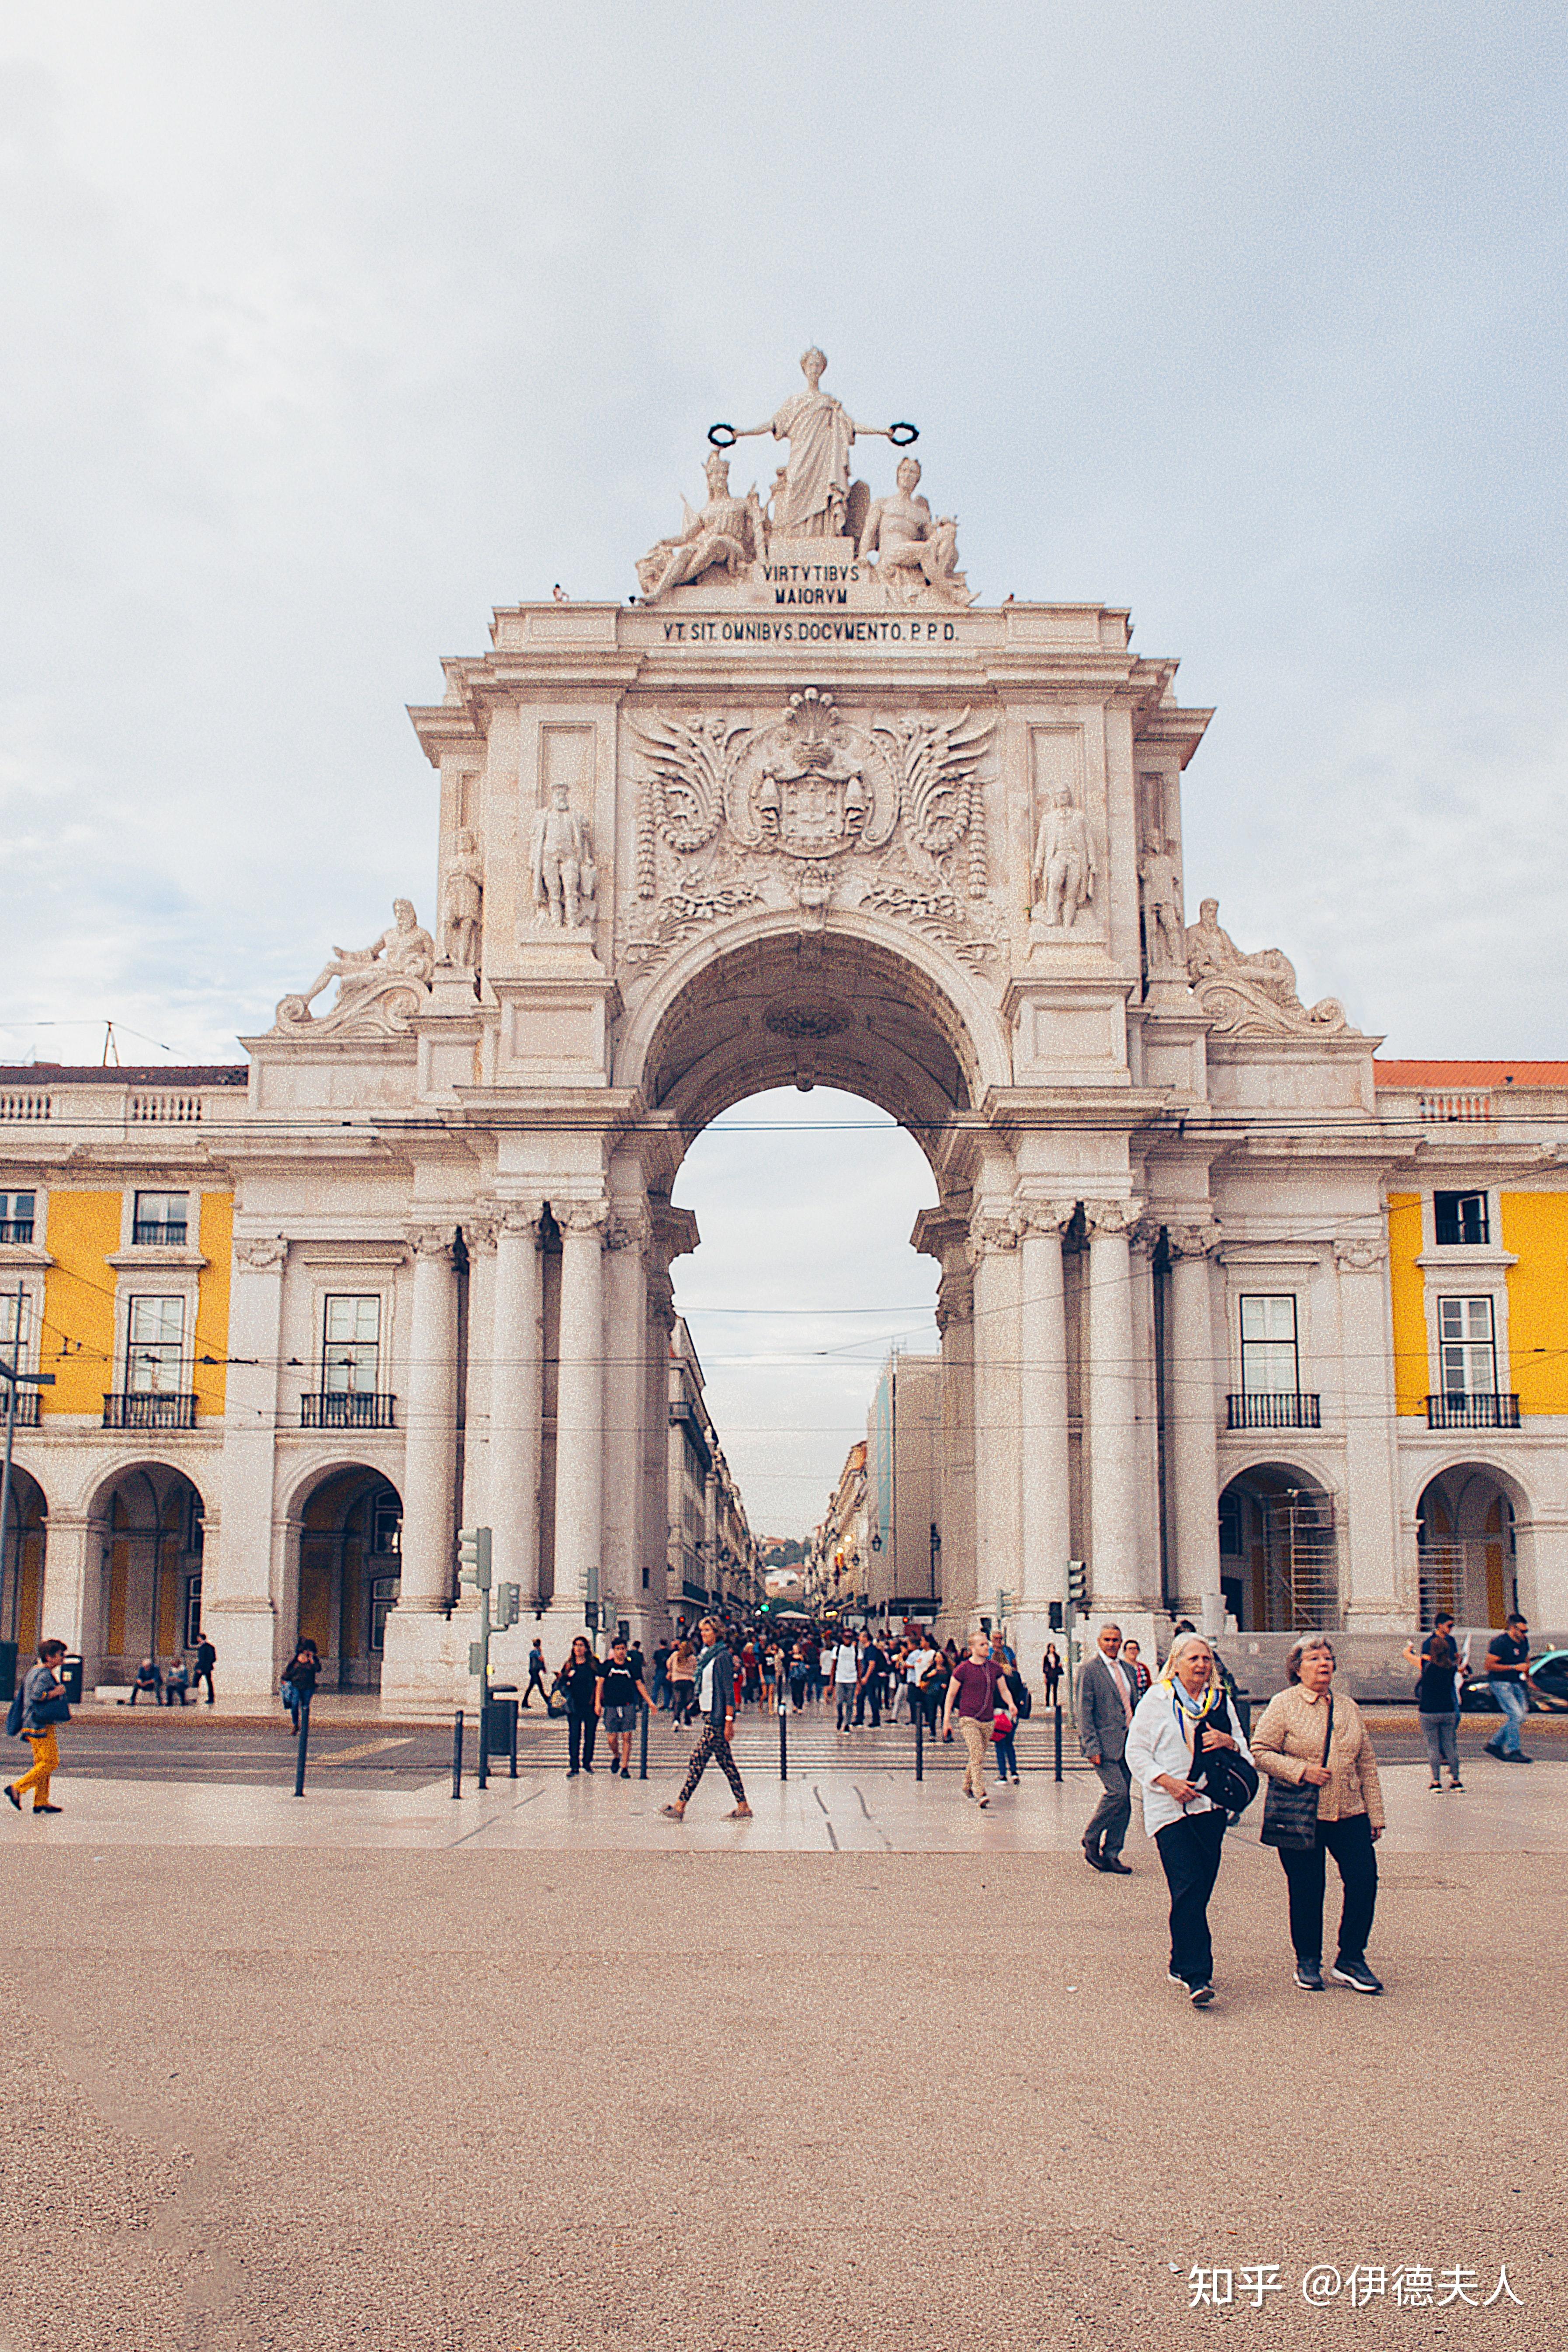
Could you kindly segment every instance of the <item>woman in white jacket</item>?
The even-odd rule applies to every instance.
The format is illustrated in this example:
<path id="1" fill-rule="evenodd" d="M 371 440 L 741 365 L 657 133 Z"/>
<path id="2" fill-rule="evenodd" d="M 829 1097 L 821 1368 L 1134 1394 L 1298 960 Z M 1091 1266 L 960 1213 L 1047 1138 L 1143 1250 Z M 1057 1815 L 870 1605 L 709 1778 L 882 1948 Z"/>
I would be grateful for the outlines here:
<path id="1" fill-rule="evenodd" d="M 1213 1955 L 1206 1909 L 1219 1871 L 1226 1813 L 1215 1806 L 1203 1786 L 1202 1760 L 1206 1751 L 1231 1749 L 1252 1761 L 1246 1739 L 1231 1719 L 1212 1649 L 1203 1636 L 1187 1633 L 1174 1642 L 1163 1671 L 1136 1707 L 1126 1743 L 1126 1763 L 1142 1790 L 1145 1832 L 1154 1839 L 1170 1892 L 1171 1979 L 1184 1985 L 1195 2008 L 1207 2007 L 1213 2000 Z"/>

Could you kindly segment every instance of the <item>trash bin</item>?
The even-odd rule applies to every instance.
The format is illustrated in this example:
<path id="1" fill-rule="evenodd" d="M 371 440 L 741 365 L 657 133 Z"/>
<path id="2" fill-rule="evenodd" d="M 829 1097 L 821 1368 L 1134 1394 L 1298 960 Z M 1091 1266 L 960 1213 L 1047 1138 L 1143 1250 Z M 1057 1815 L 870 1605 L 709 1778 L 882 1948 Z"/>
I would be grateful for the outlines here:
<path id="1" fill-rule="evenodd" d="M 517 1719 L 519 1704 L 515 1685 L 491 1685 L 488 1705 L 485 1709 L 484 1735 L 486 1757 L 510 1757 L 514 1725 Z"/>
<path id="2" fill-rule="evenodd" d="M 74 1706 L 81 1705 L 83 1700 L 84 1675 L 84 1660 L 80 1654 L 67 1654 L 59 1675 L 65 1687 L 68 1703 Z"/>
<path id="3" fill-rule="evenodd" d="M 16 1642 L 0 1642 L 0 1698 L 8 1702 L 16 1691 L 18 1646 Z"/>

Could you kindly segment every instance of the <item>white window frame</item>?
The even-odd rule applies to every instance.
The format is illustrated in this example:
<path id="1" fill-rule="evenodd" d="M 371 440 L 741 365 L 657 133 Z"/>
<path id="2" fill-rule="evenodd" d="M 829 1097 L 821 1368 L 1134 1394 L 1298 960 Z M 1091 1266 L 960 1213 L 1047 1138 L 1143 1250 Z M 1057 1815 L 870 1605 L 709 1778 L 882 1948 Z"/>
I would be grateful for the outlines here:
<path id="1" fill-rule="evenodd" d="M 192 1253 L 199 1248 L 200 1193 L 176 1184 L 147 1183 L 132 1186 L 126 1193 L 123 1212 L 121 1251 L 141 1254 L 159 1250 Z M 160 1195 L 168 1202 L 183 1198 L 185 1203 L 185 1239 L 182 1242 L 136 1242 L 138 1200 L 145 1195 Z"/>
<path id="2" fill-rule="evenodd" d="M 37 1184 L 26 1182 L 0 1188 L 0 1248 L 21 1250 L 36 1249 L 41 1245 L 44 1203 L 47 1197 Z M 6 1235 L 4 1229 L 12 1220 L 11 1204 L 19 1196 L 30 1197 L 33 1202 L 32 1234 L 27 1240 L 14 1239 Z"/>
<path id="3" fill-rule="evenodd" d="M 384 1328 L 388 1314 L 385 1297 L 380 1288 L 350 1290 L 345 1288 L 321 1291 L 319 1306 L 318 1328 L 320 1335 L 320 1392 L 323 1395 L 358 1395 L 387 1392 L 382 1378 L 384 1366 Z M 328 1333 L 332 1307 L 339 1303 L 373 1304 L 375 1308 L 375 1336 L 374 1341 L 332 1339 Z M 372 1379 L 368 1390 L 354 1380 L 341 1387 L 331 1381 L 331 1350 L 334 1346 L 346 1349 L 369 1347 L 373 1352 Z"/>
<path id="4" fill-rule="evenodd" d="M 190 1394 L 194 1353 L 194 1318 L 191 1301 L 183 1286 L 178 1285 L 154 1292 L 140 1286 L 127 1286 L 122 1310 L 122 1393 L 138 1396 Z M 135 1330 L 138 1307 L 176 1303 L 181 1310 L 178 1351 L 173 1381 L 158 1381 L 145 1387 L 138 1385 L 134 1374 L 140 1348 L 174 1346 L 172 1341 L 136 1340 Z M 160 1365 L 168 1360 L 160 1355 Z"/>
<path id="5" fill-rule="evenodd" d="M 1498 1317 L 1495 1300 L 1489 1292 L 1479 1290 L 1456 1290 L 1440 1293 L 1436 1301 L 1437 1369 L 1440 1385 L 1434 1393 L 1447 1397 L 1472 1397 L 1505 1393 L 1498 1337 Z M 1444 1328 L 1446 1308 L 1471 1308 L 1483 1306 L 1487 1311 L 1488 1336 L 1484 1340 L 1466 1330 L 1450 1337 Z M 1468 1377 L 1469 1350 L 1484 1349 L 1490 1359 L 1491 1377 L 1489 1385 L 1476 1385 Z M 1450 1385 L 1446 1368 L 1446 1358 L 1448 1348 L 1462 1349 L 1466 1366 L 1466 1378 L 1461 1385 Z"/>
<path id="6" fill-rule="evenodd" d="M 1301 1301 L 1294 1288 L 1270 1291 L 1252 1290 L 1237 1293 L 1237 1343 L 1240 1360 L 1240 1393 L 1244 1395 L 1299 1395 L 1301 1391 Z M 1248 1349 L 1272 1349 L 1288 1344 L 1280 1336 L 1273 1335 L 1248 1338 L 1246 1329 L 1247 1306 L 1269 1307 L 1289 1302 L 1291 1309 L 1291 1329 L 1289 1342 L 1294 1368 L 1290 1387 L 1250 1388 L 1247 1380 Z"/>

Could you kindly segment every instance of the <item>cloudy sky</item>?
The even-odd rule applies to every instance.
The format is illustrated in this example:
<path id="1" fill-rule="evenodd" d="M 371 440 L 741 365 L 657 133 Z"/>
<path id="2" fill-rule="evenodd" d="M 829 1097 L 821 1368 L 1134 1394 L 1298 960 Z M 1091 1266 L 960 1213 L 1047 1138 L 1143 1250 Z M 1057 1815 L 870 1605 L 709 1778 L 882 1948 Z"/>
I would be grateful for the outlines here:
<path id="1" fill-rule="evenodd" d="M 402 707 L 438 698 L 440 655 L 482 647 L 490 605 L 549 593 L 626 594 L 633 560 L 696 494 L 707 421 L 771 414 L 814 338 L 854 412 L 916 418 L 931 495 L 963 520 L 963 561 L 981 593 L 1130 604 L 1141 651 L 1183 656 L 1182 693 L 1218 714 L 1186 784 L 1186 873 L 1244 947 L 1276 943 L 1398 1054 L 1564 1055 L 1565 661 L 1563 13 L 1541 5 L 558 5 L 321 0 L 259 10 L 111 0 L 21 1 L 0 17 L 5 562 L 0 567 L 0 1053 L 96 1059 L 106 1017 L 184 1057 L 228 1057 L 335 939 L 373 937 L 395 890 L 433 899 L 433 791 Z M 750 1108 L 693 1154 L 682 1188 L 710 1239 L 682 1273 L 682 1304 L 797 1311 L 696 1318 L 715 1408 L 763 1526 L 815 1516 L 889 1335 L 921 1345 L 930 1272 L 901 1243 L 927 1187 L 914 1148 L 851 1107 L 833 1136 L 823 1095 Z M 794 1147 L 758 1123 L 806 1118 Z"/>

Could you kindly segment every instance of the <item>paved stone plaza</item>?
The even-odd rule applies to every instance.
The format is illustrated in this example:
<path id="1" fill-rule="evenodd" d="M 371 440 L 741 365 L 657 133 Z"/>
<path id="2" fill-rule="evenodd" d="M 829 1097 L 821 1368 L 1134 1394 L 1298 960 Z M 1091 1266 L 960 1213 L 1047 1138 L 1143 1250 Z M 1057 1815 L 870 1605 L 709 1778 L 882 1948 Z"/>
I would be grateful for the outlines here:
<path id="1" fill-rule="evenodd" d="M 61 1776 L 58 1822 L 10 1823 L 0 1866 L 15 1934 L 3 2042 L 9 2117 L 0 2340 L 7 2352 L 129 2347 L 503 2352 L 506 2347 L 868 2347 L 1424 2344 L 1530 2351 L 1561 2343 L 1564 2266 L 1557 2147 L 1564 2051 L 1559 1959 L 1568 1919 L 1568 1765 L 1482 1775 L 1463 1798 L 1427 1799 L 1420 1768 L 1393 1766 L 1376 1959 L 1389 1988 L 1382 2001 L 1290 1989 L 1280 1873 L 1247 1830 L 1232 1839 L 1215 1910 L 1221 2004 L 1198 2018 L 1163 1980 L 1163 1886 L 1140 1839 L 1130 1881 L 1091 1878 L 1075 1849 L 1088 1788 L 1040 1782 L 977 1818 L 947 1774 L 921 1787 L 868 1764 L 753 1784 L 754 1825 L 722 1824 L 725 1791 L 703 1786 L 683 1831 L 656 1817 L 661 1786 L 533 1775 L 452 1802 L 446 1785 L 285 1792 Z M 1490 2294 L 1503 2263 L 1522 2307 L 1307 2306 L 1307 2265 L 1466 2268 Z M 1279 2294 L 1189 2312 L 1191 2269 L 1279 2268 Z"/>

